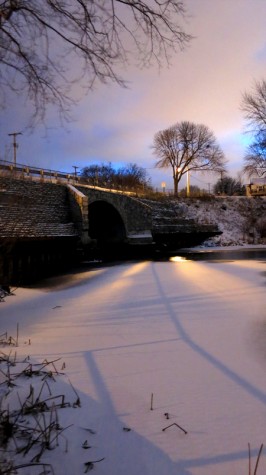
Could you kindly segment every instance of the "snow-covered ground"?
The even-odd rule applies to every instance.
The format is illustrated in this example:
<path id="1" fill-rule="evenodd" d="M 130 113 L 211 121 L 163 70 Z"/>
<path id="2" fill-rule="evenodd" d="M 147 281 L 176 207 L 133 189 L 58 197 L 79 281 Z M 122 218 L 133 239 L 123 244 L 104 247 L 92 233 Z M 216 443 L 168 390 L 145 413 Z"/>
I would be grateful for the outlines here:
<path id="1" fill-rule="evenodd" d="M 0 305 L 1 333 L 8 332 L 15 339 L 19 322 L 19 347 L 1 345 L 0 382 L 10 381 L 9 394 L 2 399 L 2 411 L 6 408 L 11 416 L 17 410 L 16 425 L 21 431 L 19 440 L 14 427 L 13 438 L 0 454 L 2 470 L 10 459 L 17 466 L 28 463 L 40 452 L 41 432 L 50 440 L 50 450 L 44 450 L 40 461 L 51 464 L 55 475 L 78 475 L 90 470 L 100 475 L 232 475 L 249 474 L 248 459 L 248 443 L 251 448 L 252 475 L 260 446 L 265 442 L 266 402 L 265 364 L 266 360 L 266 263 L 264 259 L 191 261 L 176 258 L 168 262 L 134 262 L 96 269 L 49 280 L 42 287 L 18 289 Z M 18 475 L 48 473 L 51 468 L 31 465 L 18 470 Z M 256 475 L 266 472 L 266 452 L 263 448 Z M 36 411 L 40 399 L 51 409 L 44 412 Z M 10 360 L 17 361 L 8 374 L 6 359 Z M 55 408 L 62 400 L 61 394 L 65 396 L 65 408 Z M 2 396 L 6 389 L 6 384 L 1 384 Z M 31 447 L 30 437 L 37 441 Z M 17 452 L 24 447 L 25 455 Z"/>
<path id="2" fill-rule="evenodd" d="M 192 218 L 202 224 L 216 224 L 223 233 L 209 240 L 207 246 L 225 246 L 255 244 L 266 244 L 266 197 L 262 197 L 254 199 L 245 197 L 235 196 L 230 197 L 208 197 L 204 199 L 178 199 L 175 206 L 177 215 L 182 215 L 187 218 Z"/>

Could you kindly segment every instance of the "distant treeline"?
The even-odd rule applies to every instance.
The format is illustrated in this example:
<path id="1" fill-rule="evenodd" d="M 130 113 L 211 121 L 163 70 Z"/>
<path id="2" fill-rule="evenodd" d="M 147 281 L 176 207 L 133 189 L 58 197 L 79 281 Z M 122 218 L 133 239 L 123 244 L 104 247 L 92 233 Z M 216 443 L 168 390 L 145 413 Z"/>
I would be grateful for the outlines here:
<path id="1" fill-rule="evenodd" d="M 151 189 L 151 181 L 145 169 L 133 163 L 118 168 L 114 168 L 111 162 L 107 164 L 104 163 L 100 164 L 92 164 L 83 168 L 79 175 L 87 180 L 90 185 L 111 188 L 123 189 L 144 190 Z"/>

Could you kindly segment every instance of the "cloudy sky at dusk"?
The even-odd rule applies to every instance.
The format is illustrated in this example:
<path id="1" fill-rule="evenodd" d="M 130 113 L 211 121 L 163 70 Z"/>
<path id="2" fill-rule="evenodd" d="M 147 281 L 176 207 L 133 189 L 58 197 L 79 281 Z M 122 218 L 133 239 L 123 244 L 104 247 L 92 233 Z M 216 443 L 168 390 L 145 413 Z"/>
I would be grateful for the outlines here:
<path id="1" fill-rule="evenodd" d="M 81 168 L 97 161 L 122 165 L 128 162 L 134 162 L 147 169 L 154 185 L 160 187 L 161 181 L 165 180 L 168 188 L 172 187 L 171 171 L 154 170 L 155 159 L 151 147 L 155 133 L 172 125 L 176 122 L 186 120 L 207 125 L 214 133 L 227 158 L 229 175 L 234 176 L 242 169 L 247 138 L 244 134 L 244 119 L 240 107 L 243 92 L 252 90 L 255 81 L 266 78 L 266 0 L 188 0 L 184 2 L 190 16 L 186 24 L 186 31 L 192 34 L 195 38 L 184 52 L 179 52 L 172 59 L 172 66 L 159 71 L 156 67 L 141 70 L 134 66 L 134 60 L 123 71 L 124 79 L 129 82 L 127 90 L 115 84 L 104 85 L 98 84 L 96 88 L 80 101 L 72 110 L 72 121 L 64 128 L 60 127 L 55 113 L 50 113 L 46 131 L 41 127 L 37 127 L 31 134 L 24 129 L 29 117 L 29 110 L 15 98 L 10 102 L 7 110 L 1 112 L 0 123 L 0 159 L 13 160 L 10 132 L 23 131 L 23 135 L 19 136 L 18 162 L 72 173 L 74 164 Z M 207 188 L 210 181 L 215 182 L 218 177 L 194 174 L 191 183 Z"/>

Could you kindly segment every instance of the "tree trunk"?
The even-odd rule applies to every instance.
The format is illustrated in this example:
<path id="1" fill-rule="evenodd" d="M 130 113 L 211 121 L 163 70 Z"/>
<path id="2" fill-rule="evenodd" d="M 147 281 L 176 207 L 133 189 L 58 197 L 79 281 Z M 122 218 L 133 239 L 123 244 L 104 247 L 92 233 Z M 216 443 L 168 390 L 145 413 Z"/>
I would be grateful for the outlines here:
<path id="1" fill-rule="evenodd" d="M 172 177 L 174 178 L 174 196 L 176 196 L 177 198 L 178 194 L 178 178 L 176 176 Z"/>

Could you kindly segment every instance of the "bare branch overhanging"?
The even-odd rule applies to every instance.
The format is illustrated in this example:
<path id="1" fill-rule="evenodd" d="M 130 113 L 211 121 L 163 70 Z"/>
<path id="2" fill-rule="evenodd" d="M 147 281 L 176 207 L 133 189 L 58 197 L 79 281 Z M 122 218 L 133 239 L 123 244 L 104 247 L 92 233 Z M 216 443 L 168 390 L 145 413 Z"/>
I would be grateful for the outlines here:
<path id="1" fill-rule="evenodd" d="M 18 92 L 25 91 L 29 98 L 34 104 L 37 117 L 44 118 L 47 104 L 54 102 L 62 113 L 71 105 L 71 85 L 82 80 L 88 91 L 92 88 L 96 81 L 105 82 L 113 81 L 122 86 L 127 86 L 118 69 L 129 60 L 129 52 L 135 55 L 140 66 L 148 66 L 155 61 L 159 67 L 163 62 L 170 63 L 171 54 L 187 46 L 192 37 L 183 30 L 182 21 L 186 14 L 183 1 L 174 0 L 43 0 L 0 0 L 0 83 L 3 96 L 8 88 Z"/>

